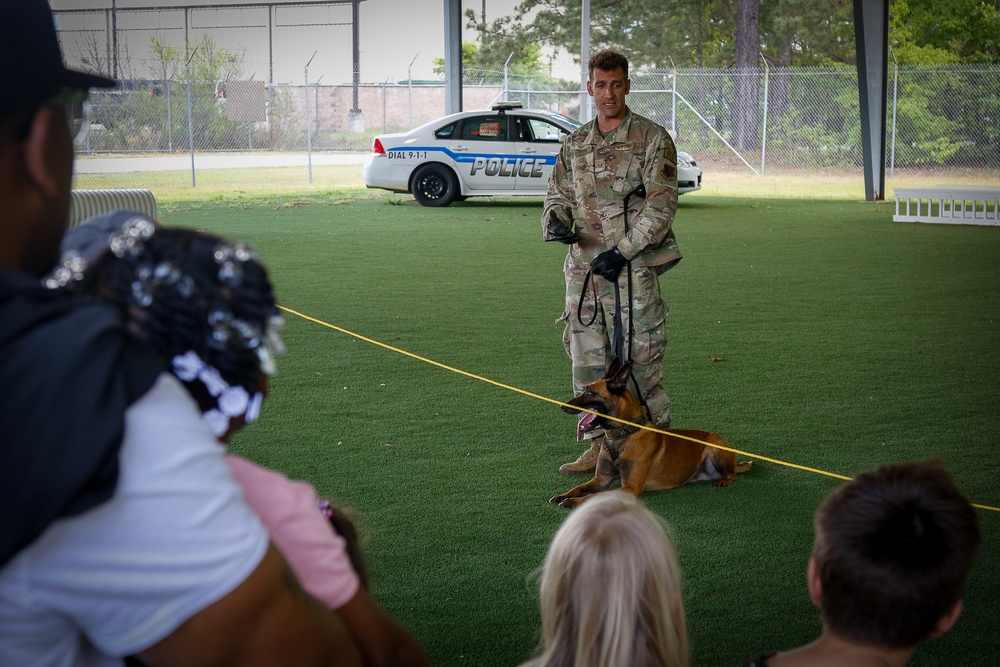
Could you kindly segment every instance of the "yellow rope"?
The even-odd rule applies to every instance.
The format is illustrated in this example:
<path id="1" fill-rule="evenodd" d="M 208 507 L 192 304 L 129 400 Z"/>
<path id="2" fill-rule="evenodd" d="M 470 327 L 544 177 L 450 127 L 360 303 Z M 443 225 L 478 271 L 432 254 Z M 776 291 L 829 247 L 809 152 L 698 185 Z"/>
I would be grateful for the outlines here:
<path id="1" fill-rule="evenodd" d="M 312 317 L 286 307 L 278 305 L 280 309 L 301 318 L 383 348 L 446 370 L 514 392 L 553 404 L 578 410 L 579 408 L 557 400 L 537 394 L 453 367 L 361 335 L 343 328 Z M 680 438 L 704 445 L 765 461 L 770 463 L 847 481 L 853 478 L 835 473 L 772 458 L 706 442 L 674 432 L 668 432 L 646 424 L 641 425 L 583 408 L 582 411 L 592 413 L 601 417 L 649 431 Z M 973 506 L 981 509 L 1000 512 L 1000 508 L 972 503 Z"/>

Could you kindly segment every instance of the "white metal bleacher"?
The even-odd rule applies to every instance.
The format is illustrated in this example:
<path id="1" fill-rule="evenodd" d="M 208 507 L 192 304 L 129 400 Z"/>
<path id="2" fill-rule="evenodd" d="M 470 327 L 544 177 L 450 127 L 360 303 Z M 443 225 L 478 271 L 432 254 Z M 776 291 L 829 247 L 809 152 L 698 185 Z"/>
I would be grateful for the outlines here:
<path id="1" fill-rule="evenodd" d="M 942 184 L 933 186 L 894 189 L 895 203 L 894 221 L 998 226 L 1000 221 L 1000 186 L 957 184 Z"/>
<path id="2" fill-rule="evenodd" d="M 95 216 L 113 211 L 125 209 L 142 213 L 154 220 L 156 219 L 156 202 L 152 192 L 147 189 L 101 189 L 97 190 L 73 190 L 71 195 L 70 218 L 68 222 L 68 227 L 74 227 Z"/>

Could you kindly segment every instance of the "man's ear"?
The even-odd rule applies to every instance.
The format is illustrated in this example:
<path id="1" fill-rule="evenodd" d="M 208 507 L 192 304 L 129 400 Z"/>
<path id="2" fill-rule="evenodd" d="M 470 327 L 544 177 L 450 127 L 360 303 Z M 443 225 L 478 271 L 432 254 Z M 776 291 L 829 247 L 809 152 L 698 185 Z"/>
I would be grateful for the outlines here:
<path id="1" fill-rule="evenodd" d="M 931 637 L 937 637 L 942 635 L 949 631 L 957 621 L 964 607 L 964 599 L 959 599 L 939 620 L 931 634 Z"/>
<path id="2" fill-rule="evenodd" d="M 822 597 L 822 587 L 819 572 L 819 568 L 815 560 L 815 558 L 811 557 L 808 564 L 807 573 L 807 578 L 808 588 L 811 600 L 816 607 L 821 607 Z"/>
<path id="3" fill-rule="evenodd" d="M 57 197 L 61 191 L 61 184 L 57 168 L 57 153 L 55 143 L 56 123 L 61 121 L 53 109 L 43 106 L 34 112 L 30 123 L 28 135 L 24 141 L 24 164 L 27 177 L 44 196 L 50 198 Z"/>
<path id="4" fill-rule="evenodd" d="M 589 79 L 587 82 L 587 90 L 588 94 L 592 97 L 594 96 L 594 92 L 593 90 L 592 83 Z"/>

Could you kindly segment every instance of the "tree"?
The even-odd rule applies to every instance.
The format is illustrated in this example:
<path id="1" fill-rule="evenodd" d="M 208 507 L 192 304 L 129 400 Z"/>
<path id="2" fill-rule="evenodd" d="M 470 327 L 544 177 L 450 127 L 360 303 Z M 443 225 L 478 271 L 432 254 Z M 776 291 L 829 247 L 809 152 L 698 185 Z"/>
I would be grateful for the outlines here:
<path id="1" fill-rule="evenodd" d="M 901 53 L 921 59 L 931 54 L 935 57 L 945 58 L 937 62 L 979 63 L 996 62 L 1000 57 L 1000 3 L 977 0 L 951 0 L 944 2 L 933 0 L 892 0 L 890 7 L 890 22 L 894 28 L 893 47 L 899 59 Z"/>
<path id="2" fill-rule="evenodd" d="M 462 61 L 464 70 L 482 70 L 495 71 L 510 59 L 508 71 L 514 75 L 531 76 L 542 76 L 541 50 L 537 43 L 527 38 L 518 18 L 514 16 L 502 17 L 490 23 L 484 23 L 478 20 L 474 10 L 466 10 L 467 27 L 476 30 L 479 35 L 479 43 L 462 42 Z M 435 58 L 434 63 L 434 72 L 441 75 L 444 71 L 444 58 Z"/>
<path id="3" fill-rule="evenodd" d="M 151 67 L 154 68 L 154 78 L 158 78 L 163 81 L 171 80 L 181 67 L 181 51 L 177 48 L 168 45 L 154 36 L 151 39 L 150 49 L 154 57 Z"/>
<path id="4" fill-rule="evenodd" d="M 737 0 L 736 13 L 735 49 L 736 73 L 736 98 L 732 140 L 733 144 L 740 148 L 747 149 L 756 147 L 756 129 L 758 125 L 758 78 L 756 74 L 760 44 L 760 0 Z"/>

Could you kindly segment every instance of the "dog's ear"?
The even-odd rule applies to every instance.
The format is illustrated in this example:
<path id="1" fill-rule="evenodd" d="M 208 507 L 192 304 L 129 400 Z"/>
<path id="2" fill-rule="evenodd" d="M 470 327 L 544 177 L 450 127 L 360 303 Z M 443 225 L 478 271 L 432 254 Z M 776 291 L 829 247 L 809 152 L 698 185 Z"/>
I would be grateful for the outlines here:
<path id="1" fill-rule="evenodd" d="M 623 393 L 626 389 L 631 373 L 631 365 L 628 361 L 622 366 L 616 357 L 612 362 L 606 377 L 608 389 L 614 393 L 619 394 Z"/>

